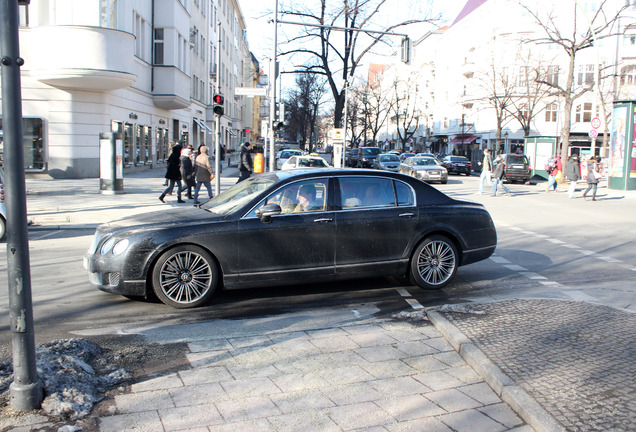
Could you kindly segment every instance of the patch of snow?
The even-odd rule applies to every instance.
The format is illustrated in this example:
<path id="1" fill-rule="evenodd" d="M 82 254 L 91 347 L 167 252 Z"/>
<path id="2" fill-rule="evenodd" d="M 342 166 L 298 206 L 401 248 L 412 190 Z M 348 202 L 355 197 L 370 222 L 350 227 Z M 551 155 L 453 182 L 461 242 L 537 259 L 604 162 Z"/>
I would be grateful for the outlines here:
<path id="1" fill-rule="evenodd" d="M 427 321 L 428 319 L 426 312 L 423 310 L 417 310 L 419 311 L 409 312 L 403 311 L 397 314 L 393 314 L 391 318 L 399 319 L 418 320 Z"/>
<path id="2" fill-rule="evenodd" d="M 469 305 L 463 304 L 446 304 L 436 309 L 440 312 L 451 312 L 468 314 L 483 315 L 485 314 L 485 312 L 474 307 Z"/>
<path id="3" fill-rule="evenodd" d="M 106 389 L 132 377 L 131 373 L 112 364 L 106 359 L 101 359 L 97 365 L 97 356 L 103 352 L 98 345 L 84 339 L 74 338 L 66 340 L 56 340 L 36 347 L 36 365 L 38 374 L 42 382 L 44 391 L 44 399 L 42 403 L 42 410 L 48 415 L 71 420 L 83 418 L 90 413 L 95 403 L 101 400 Z M 9 386 L 13 379 L 12 373 L 13 369 L 11 359 L 0 364 L 0 394 L 8 391 Z M 73 432 L 81 429 L 70 429 L 61 432 Z M 96 368 L 103 371 L 103 376 L 97 373 Z"/>

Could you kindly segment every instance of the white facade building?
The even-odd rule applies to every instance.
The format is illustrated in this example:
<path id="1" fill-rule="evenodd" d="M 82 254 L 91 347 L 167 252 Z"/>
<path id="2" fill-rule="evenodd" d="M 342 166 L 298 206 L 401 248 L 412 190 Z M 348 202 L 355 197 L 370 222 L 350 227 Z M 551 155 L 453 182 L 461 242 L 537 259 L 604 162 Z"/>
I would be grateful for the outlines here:
<path id="1" fill-rule="evenodd" d="M 558 141 L 564 121 L 563 99 L 544 85 L 539 88 L 534 84 L 535 71 L 539 71 L 541 79 L 565 84 L 570 58 L 557 44 L 537 44 L 536 40 L 546 36 L 528 10 L 535 11 L 544 18 L 551 12 L 564 34 L 571 36 L 574 6 L 579 7 L 579 21 L 592 20 L 601 2 L 516 0 L 470 0 L 454 24 L 429 33 L 413 44 L 413 57 L 410 67 L 419 71 L 420 125 L 412 145 L 416 150 L 448 153 L 454 152 L 478 159 L 485 146 L 496 152 L 522 150 L 526 136 L 555 137 Z M 599 131 L 602 135 L 611 117 L 612 102 L 636 97 L 636 16 L 632 1 L 619 21 L 597 36 L 593 46 L 577 52 L 573 87 L 574 91 L 589 90 L 576 99 L 572 108 L 570 126 L 570 144 L 573 152 L 599 152 L 602 138 L 593 144 L 589 135 L 592 117 L 600 117 L 603 123 Z M 508 112 L 498 121 L 494 104 L 496 98 L 502 99 L 506 93 L 514 103 L 508 109 L 528 118 L 527 111 L 533 111 L 526 126 Z M 604 12 L 610 17 L 626 4 L 624 0 L 611 0 L 604 5 Z M 394 75 L 404 76 L 404 66 L 396 62 L 384 75 L 391 82 Z M 390 140 L 397 135 L 394 123 L 381 138 Z M 600 70 L 599 97 L 594 90 L 595 70 Z M 382 88 L 390 87 L 390 82 L 382 82 Z"/>
<path id="2" fill-rule="evenodd" d="M 20 55 L 26 61 L 21 71 L 24 124 L 25 162 L 27 171 L 47 173 L 54 178 L 74 178 L 99 177 L 100 157 L 100 134 L 117 133 L 123 144 L 123 171 L 143 169 L 163 163 L 169 154 L 169 141 L 181 141 L 196 148 L 204 142 L 214 150 L 215 124 L 212 102 L 217 76 L 220 80 L 221 94 L 225 95 L 225 112 L 221 119 L 221 143 L 229 150 L 237 148 L 251 120 L 243 105 L 251 102 L 233 98 L 234 87 L 243 86 L 244 65 L 250 58 L 244 35 L 245 26 L 237 0 L 40 0 L 20 9 Z M 221 23 L 221 65 L 216 65 L 217 22 Z"/>

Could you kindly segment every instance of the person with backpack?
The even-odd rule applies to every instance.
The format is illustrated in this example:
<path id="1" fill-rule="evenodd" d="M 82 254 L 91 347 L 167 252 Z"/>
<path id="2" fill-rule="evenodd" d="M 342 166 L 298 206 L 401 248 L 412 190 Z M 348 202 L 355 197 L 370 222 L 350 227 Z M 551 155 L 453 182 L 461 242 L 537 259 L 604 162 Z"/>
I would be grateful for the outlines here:
<path id="1" fill-rule="evenodd" d="M 573 198 L 577 183 L 581 178 L 578 156 L 575 154 L 570 156 L 566 164 L 565 171 L 566 180 L 570 182 L 570 186 L 568 190 L 568 197 Z"/>

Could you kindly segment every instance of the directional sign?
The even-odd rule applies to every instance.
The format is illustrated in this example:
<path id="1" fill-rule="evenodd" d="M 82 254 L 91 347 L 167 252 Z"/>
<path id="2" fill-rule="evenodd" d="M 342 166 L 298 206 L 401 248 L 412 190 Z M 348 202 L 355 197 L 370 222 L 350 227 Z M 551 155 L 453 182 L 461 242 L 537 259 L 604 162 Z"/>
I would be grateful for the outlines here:
<path id="1" fill-rule="evenodd" d="M 592 119 L 591 124 L 591 125 L 593 129 L 598 129 L 601 125 L 601 120 L 597 117 L 596 117 Z"/>
<path id="2" fill-rule="evenodd" d="M 591 138 L 596 138 L 598 135 L 598 131 L 596 129 L 592 129 L 588 134 Z"/>
<path id="3" fill-rule="evenodd" d="M 254 88 L 244 87 L 235 87 L 235 95 L 238 96 L 246 96 L 250 97 L 259 96 L 266 96 L 267 88 L 265 87 L 258 87 Z"/>

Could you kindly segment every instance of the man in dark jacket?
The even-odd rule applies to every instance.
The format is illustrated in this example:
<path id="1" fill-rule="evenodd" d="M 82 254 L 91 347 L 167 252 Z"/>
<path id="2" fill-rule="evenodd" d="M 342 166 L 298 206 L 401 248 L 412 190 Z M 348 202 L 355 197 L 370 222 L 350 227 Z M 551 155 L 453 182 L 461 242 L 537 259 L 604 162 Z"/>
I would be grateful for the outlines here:
<path id="1" fill-rule="evenodd" d="M 249 178 L 253 171 L 253 163 L 250 151 L 251 142 L 247 142 L 242 146 L 239 158 L 239 167 L 240 175 L 237 183 Z"/>
<path id="2" fill-rule="evenodd" d="M 570 156 L 566 164 L 565 171 L 566 180 L 570 182 L 570 186 L 568 190 L 568 194 L 569 198 L 573 198 L 576 188 L 577 183 L 581 178 L 578 156 L 575 154 Z"/>

